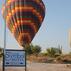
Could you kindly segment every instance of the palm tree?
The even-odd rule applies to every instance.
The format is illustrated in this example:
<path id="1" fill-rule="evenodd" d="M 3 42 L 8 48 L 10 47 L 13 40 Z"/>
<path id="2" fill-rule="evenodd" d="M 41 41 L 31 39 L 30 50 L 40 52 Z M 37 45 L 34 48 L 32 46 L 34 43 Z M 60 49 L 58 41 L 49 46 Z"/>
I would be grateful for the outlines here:
<path id="1" fill-rule="evenodd" d="M 48 48 L 47 51 L 48 56 L 53 57 L 54 57 L 56 52 L 54 48 L 52 47 L 50 48 Z"/>
<path id="2" fill-rule="evenodd" d="M 62 54 L 61 50 L 58 48 L 50 47 L 52 48 L 48 48 L 47 51 L 48 56 L 53 57 L 58 56 Z"/>

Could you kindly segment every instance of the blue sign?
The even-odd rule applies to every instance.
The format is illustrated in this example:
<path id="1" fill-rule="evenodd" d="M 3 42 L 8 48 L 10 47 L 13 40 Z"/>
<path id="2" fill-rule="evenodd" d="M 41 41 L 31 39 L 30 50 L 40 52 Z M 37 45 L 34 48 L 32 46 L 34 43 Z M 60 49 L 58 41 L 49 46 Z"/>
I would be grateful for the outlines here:
<path id="1" fill-rule="evenodd" d="M 5 66 L 25 66 L 26 62 L 25 64 L 26 59 L 25 56 L 25 51 L 21 50 L 6 50 L 5 53 Z"/>

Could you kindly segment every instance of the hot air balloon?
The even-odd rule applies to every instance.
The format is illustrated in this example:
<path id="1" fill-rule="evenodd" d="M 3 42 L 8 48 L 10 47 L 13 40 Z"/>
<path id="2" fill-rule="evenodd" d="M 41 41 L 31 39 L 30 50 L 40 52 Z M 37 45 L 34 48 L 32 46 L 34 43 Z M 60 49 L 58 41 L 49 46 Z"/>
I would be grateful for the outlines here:
<path id="1" fill-rule="evenodd" d="M 6 24 L 9 29 L 16 39 L 20 45 L 24 47 L 24 45 L 29 44 L 30 44 L 33 39 L 35 35 L 38 31 L 44 19 L 45 15 L 45 7 L 43 2 L 41 1 L 43 0 L 6 0 L 6 4 L 3 6 L 2 11 L 3 16 L 5 21 L 6 21 Z"/>

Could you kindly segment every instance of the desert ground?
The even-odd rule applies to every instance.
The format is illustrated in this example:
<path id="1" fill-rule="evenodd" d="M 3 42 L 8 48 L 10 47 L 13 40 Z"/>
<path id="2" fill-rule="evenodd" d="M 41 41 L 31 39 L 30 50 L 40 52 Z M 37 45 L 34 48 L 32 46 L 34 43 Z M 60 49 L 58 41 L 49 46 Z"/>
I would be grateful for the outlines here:
<path id="1" fill-rule="evenodd" d="M 68 65 L 64 64 L 54 64 L 42 63 L 27 63 L 27 71 L 71 71 L 71 65 L 67 64 Z M 25 71 L 24 68 L 16 67 L 10 67 L 12 68 L 9 67 L 4 68 L 7 69 L 4 71 Z M 2 71 L 2 65 L 0 63 L 0 71 Z"/>

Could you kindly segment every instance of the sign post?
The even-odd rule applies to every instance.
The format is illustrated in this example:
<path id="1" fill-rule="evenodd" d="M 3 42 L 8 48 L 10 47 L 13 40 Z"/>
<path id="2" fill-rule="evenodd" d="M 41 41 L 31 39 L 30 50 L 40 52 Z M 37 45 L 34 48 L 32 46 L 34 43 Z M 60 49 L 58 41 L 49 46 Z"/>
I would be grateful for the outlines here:
<path id="1" fill-rule="evenodd" d="M 26 51 L 24 50 L 13 50 L 9 49 L 11 50 L 7 49 L 6 48 L 5 53 L 3 60 L 3 71 L 5 71 L 5 67 L 25 67 L 25 71 L 26 71 Z"/>

